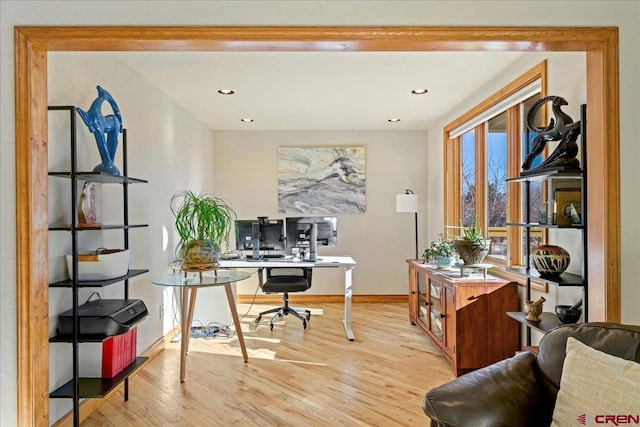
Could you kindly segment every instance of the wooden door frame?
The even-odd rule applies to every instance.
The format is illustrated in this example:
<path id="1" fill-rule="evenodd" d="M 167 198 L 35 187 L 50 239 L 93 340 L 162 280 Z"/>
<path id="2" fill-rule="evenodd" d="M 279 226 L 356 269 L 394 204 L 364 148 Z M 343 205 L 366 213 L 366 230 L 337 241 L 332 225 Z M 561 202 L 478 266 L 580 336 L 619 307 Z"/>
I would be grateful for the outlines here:
<path id="1" fill-rule="evenodd" d="M 619 138 L 618 29 L 614 27 L 82 27 L 73 27 L 18 27 L 14 28 L 15 46 L 15 145 L 16 193 L 16 252 L 17 378 L 18 422 L 20 426 L 48 426 L 49 409 L 48 394 L 48 290 L 47 149 L 47 52 L 52 51 L 394 51 L 586 51 L 589 152 L 588 167 L 590 177 L 588 191 L 589 211 L 588 246 L 595 249 L 589 253 L 589 303 L 591 320 L 620 321 L 620 215 Z"/>

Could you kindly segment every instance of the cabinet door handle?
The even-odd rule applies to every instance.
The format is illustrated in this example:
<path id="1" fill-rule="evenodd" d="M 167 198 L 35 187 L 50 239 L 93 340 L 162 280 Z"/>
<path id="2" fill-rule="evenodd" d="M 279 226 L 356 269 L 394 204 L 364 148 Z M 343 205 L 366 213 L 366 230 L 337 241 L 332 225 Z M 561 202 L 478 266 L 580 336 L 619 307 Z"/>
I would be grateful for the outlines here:
<path id="1" fill-rule="evenodd" d="M 423 304 L 425 304 L 425 306 L 427 306 L 431 305 L 431 302 L 427 301 Z"/>
<path id="2" fill-rule="evenodd" d="M 444 318 L 447 316 L 443 313 L 440 313 L 440 318 Z"/>

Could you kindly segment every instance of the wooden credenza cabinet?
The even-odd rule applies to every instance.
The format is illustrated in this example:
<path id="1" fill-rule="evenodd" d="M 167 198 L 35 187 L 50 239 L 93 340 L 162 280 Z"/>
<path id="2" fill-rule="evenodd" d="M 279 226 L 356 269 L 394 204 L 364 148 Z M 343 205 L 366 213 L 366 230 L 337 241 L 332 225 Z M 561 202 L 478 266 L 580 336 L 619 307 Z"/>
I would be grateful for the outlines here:
<path id="1" fill-rule="evenodd" d="M 520 346 L 519 323 L 508 316 L 506 312 L 518 310 L 519 304 L 517 283 L 491 277 L 476 279 L 451 277 L 414 260 L 408 260 L 409 272 L 409 315 L 411 324 L 420 327 L 425 333 L 440 349 L 443 355 L 452 363 L 454 374 L 458 376 L 514 355 Z"/>

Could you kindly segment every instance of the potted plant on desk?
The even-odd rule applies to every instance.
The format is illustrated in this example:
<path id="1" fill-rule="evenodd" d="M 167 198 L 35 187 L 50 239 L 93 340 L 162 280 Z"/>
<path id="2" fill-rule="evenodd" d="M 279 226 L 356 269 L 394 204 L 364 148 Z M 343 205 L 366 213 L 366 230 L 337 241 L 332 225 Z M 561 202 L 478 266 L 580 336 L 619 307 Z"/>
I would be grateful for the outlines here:
<path id="1" fill-rule="evenodd" d="M 431 242 L 430 246 L 423 252 L 423 259 L 425 263 L 430 260 L 434 260 L 437 268 L 440 269 L 451 267 L 455 263 L 456 255 L 456 250 L 454 245 L 454 241 L 448 239 L 441 233 L 439 239 Z"/>
<path id="2" fill-rule="evenodd" d="M 182 262 L 183 271 L 200 271 L 215 270 L 219 266 L 218 262 L 221 250 L 229 248 L 229 235 L 237 216 L 235 210 L 223 199 L 208 193 L 197 193 L 187 190 L 176 193 L 172 196 L 170 206 L 175 219 L 175 227 L 180 239 L 176 249 L 176 254 Z"/>

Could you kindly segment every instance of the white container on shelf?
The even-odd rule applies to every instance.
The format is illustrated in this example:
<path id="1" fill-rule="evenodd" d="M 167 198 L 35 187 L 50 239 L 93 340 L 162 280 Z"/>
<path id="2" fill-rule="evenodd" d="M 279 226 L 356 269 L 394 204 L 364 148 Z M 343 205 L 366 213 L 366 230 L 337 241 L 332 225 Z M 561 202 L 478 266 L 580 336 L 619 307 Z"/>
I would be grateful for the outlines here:
<path id="1" fill-rule="evenodd" d="M 129 250 L 115 249 L 103 249 L 91 254 L 82 254 L 78 256 L 78 281 L 108 280 L 126 275 L 129 269 L 129 259 L 130 255 Z M 72 255 L 66 255 L 67 268 L 70 279 L 73 280 L 73 260 Z"/>

